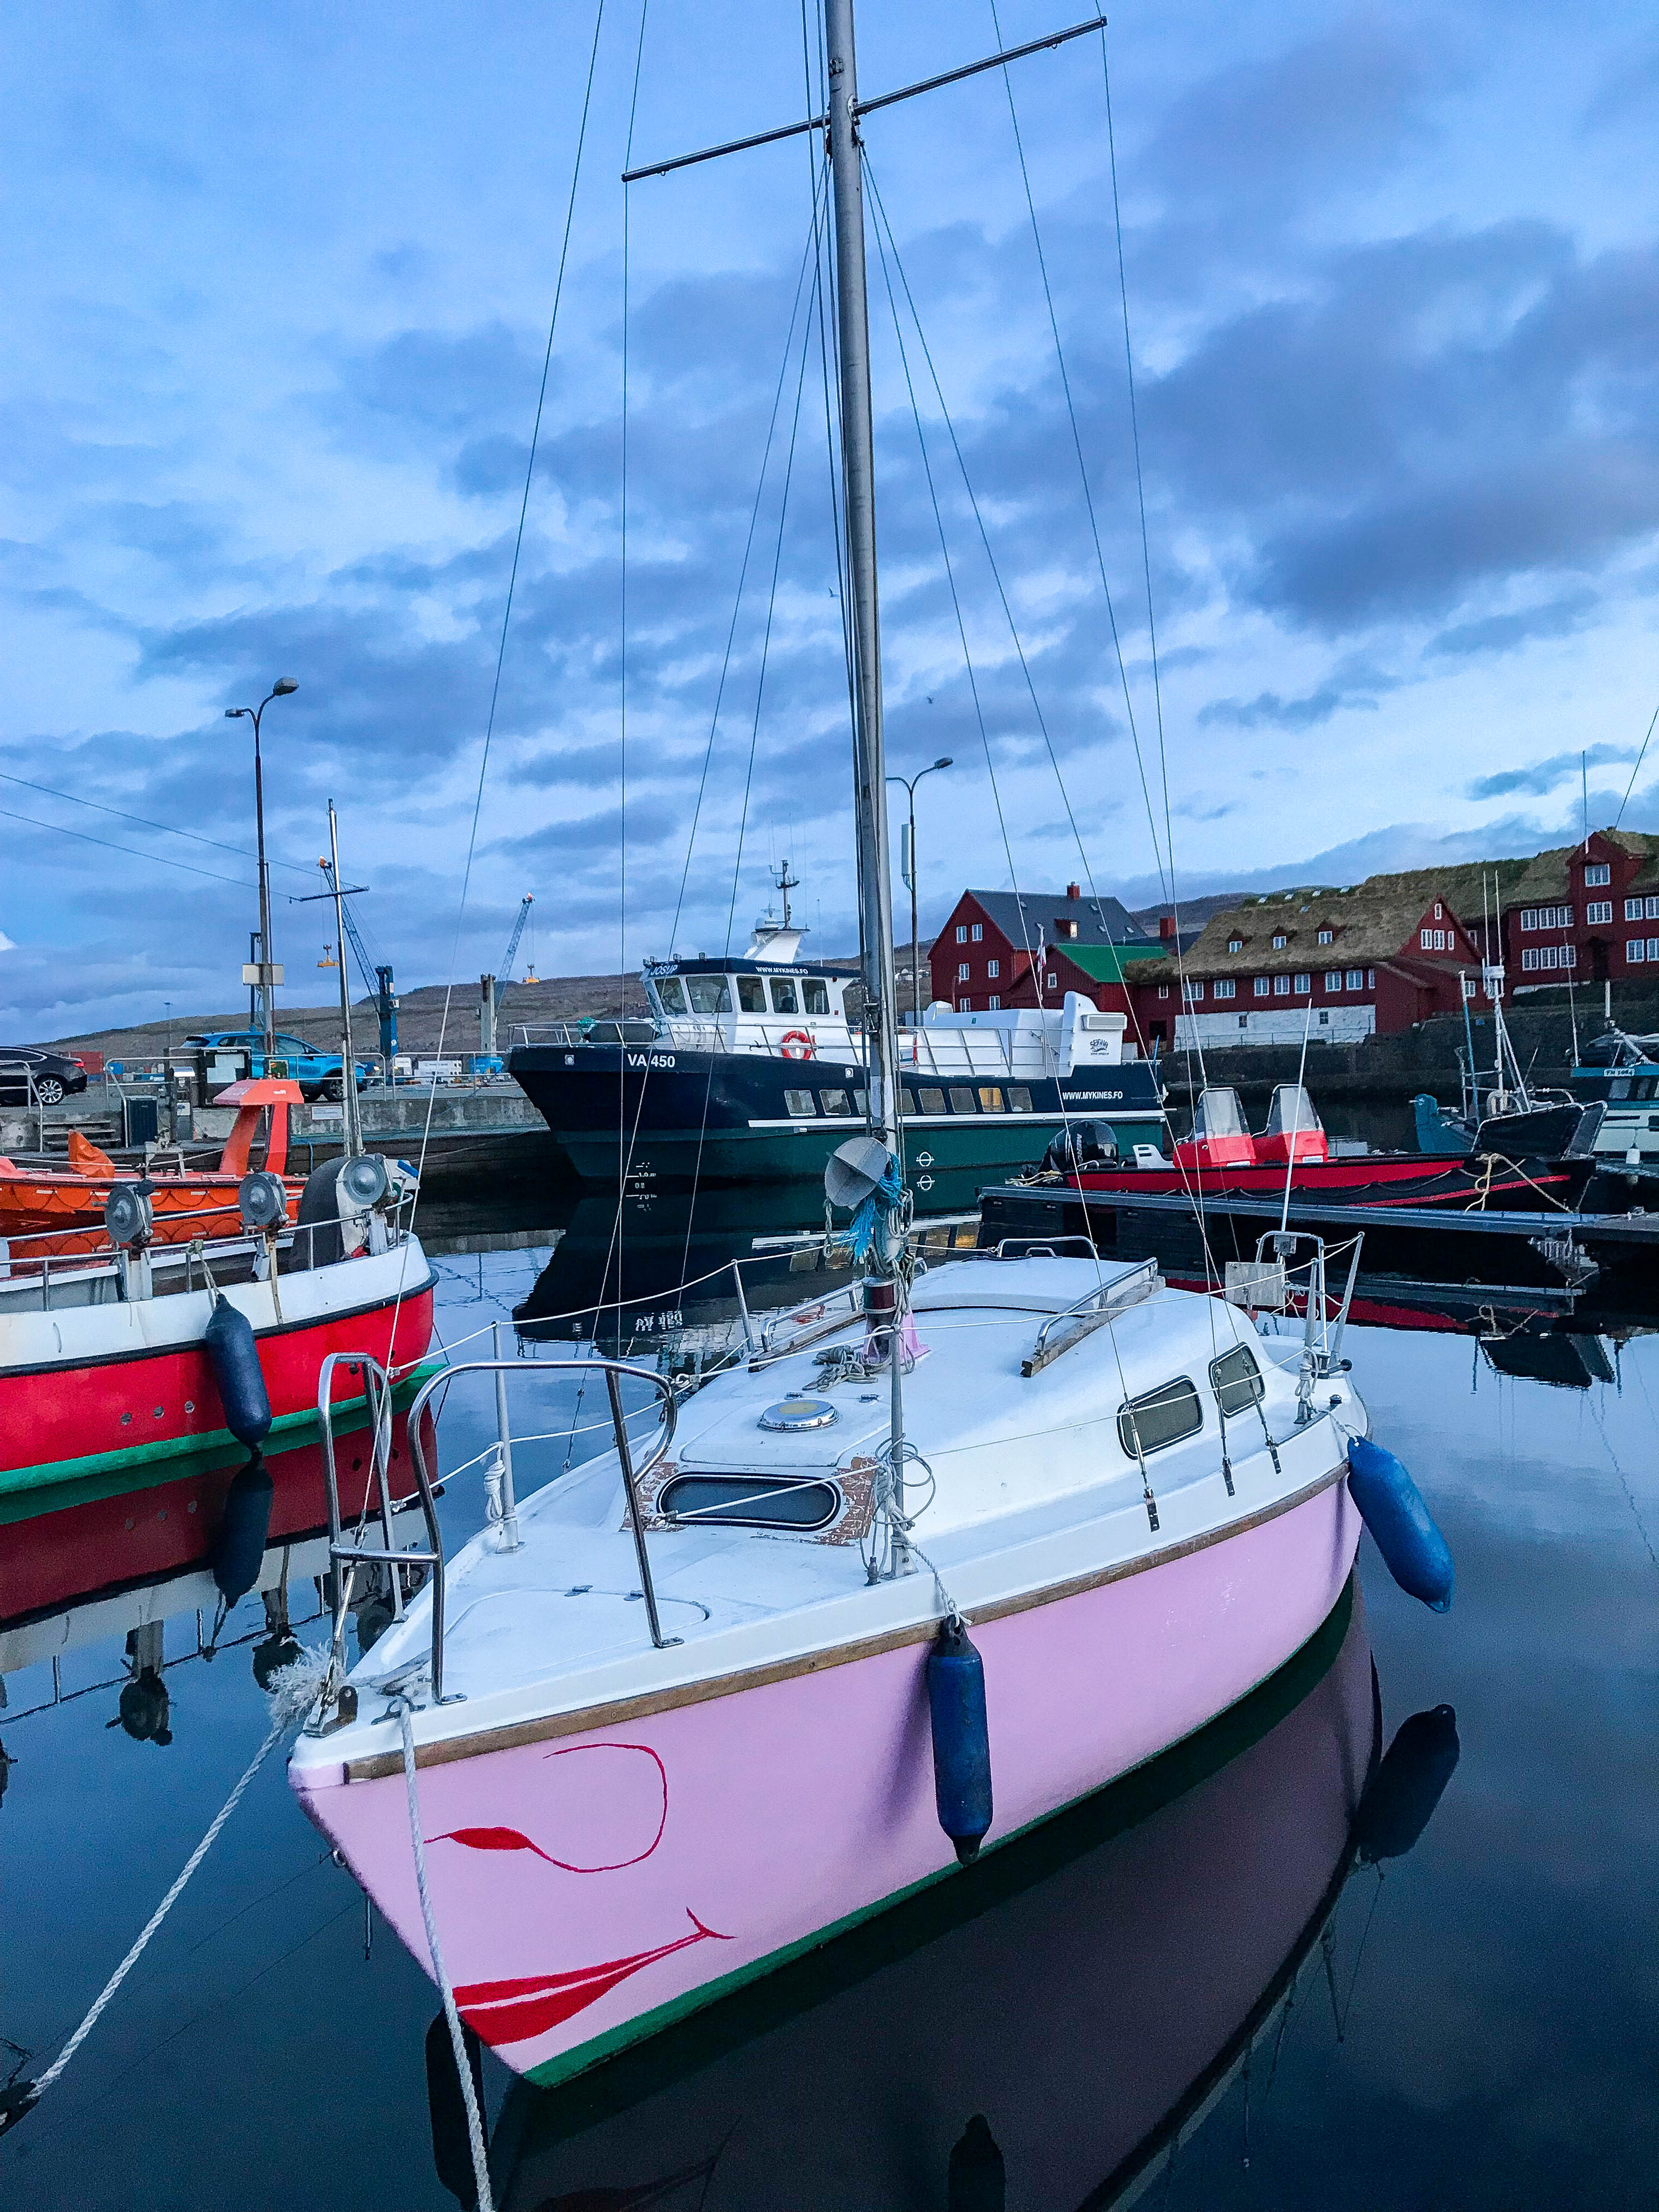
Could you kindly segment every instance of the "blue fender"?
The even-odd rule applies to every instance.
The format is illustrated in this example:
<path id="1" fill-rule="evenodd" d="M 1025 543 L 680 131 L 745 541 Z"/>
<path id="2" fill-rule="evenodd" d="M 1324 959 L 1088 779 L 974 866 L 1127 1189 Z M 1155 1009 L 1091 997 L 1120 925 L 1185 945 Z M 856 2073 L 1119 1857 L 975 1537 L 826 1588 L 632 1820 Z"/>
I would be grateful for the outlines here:
<path id="1" fill-rule="evenodd" d="M 1449 1547 L 1405 1467 L 1395 1455 L 1366 1438 L 1354 1436 L 1348 1443 L 1349 1491 L 1397 1585 L 1438 1613 L 1449 1609 L 1455 1575 Z"/>
<path id="2" fill-rule="evenodd" d="M 229 1484 L 209 1559 L 214 1579 L 228 1607 L 239 1602 L 254 1586 L 259 1576 L 268 1536 L 274 1495 L 274 1482 L 257 1447 Z"/>
<path id="3" fill-rule="evenodd" d="M 938 1814 L 941 1827 L 952 1842 L 959 1863 L 966 1866 L 975 1858 L 994 1817 L 984 1672 L 981 1657 L 959 1620 L 943 1623 L 929 1656 L 927 1668 Z"/>
<path id="4" fill-rule="evenodd" d="M 262 1443 L 272 1424 L 271 1408 L 261 1368 L 254 1330 L 245 1315 L 222 1296 L 216 1298 L 204 1332 L 204 1343 L 223 1407 L 226 1426 L 240 1442 L 253 1449 Z"/>

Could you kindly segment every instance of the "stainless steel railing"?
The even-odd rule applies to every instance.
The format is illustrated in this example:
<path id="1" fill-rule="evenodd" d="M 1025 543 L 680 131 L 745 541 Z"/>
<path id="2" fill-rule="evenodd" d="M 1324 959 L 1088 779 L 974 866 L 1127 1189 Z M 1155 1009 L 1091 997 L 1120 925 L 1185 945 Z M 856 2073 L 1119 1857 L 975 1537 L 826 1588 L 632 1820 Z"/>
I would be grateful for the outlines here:
<path id="1" fill-rule="evenodd" d="M 498 1358 L 446 1365 L 420 1386 L 407 1412 L 407 1433 L 427 1538 L 426 1549 L 398 1549 L 394 1538 L 388 1473 L 393 1410 L 391 1385 L 384 1366 L 367 1354 L 339 1352 L 328 1355 L 319 1370 L 318 1405 L 329 1517 L 329 1556 L 334 1573 L 333 1680 L 343 1677 L 347 1583 L 337 1570 L 363 1565 L 389 1569 L 394 1620 L 405 1617 L 401 1569 L 416 1567 L 430 1571 L 431 1618 L 430 1673 L 434 1703 L 443 1703 L 445 1562 L 422 1430 L 422 1420 L 434 1394 L 463 1375 L 482 1373 L 495 1376 L 498 1436 L 492 1474 L 502 1550 L 516 1550 L 520 1546 L 512 1484 L 511 1437 L 507 1425 L 506 1377 L 527 1372 L 525 1362 Z M 651 1639 L 656 1649 L 672 1648 L 682 1639 L 663 1635 L 637 1487 L 666 1455 L 674 1434 L 678 1399 L 670 1379 L 642 1366 L 599 1358 L 535 1361 L 528 1370 L 541 1377 L 550 1372 L 604 1373 Z M 373 1474 L 384 1549 L 346 1540 L 341 1519 L 332 1424 L 334 1371 L 343 1362 L 352 1373 L 362 1372 L 374 1431 Z M 648 1384 L 663 1406 L 661 1430 L 642 1460 L 636 1462 L 621 1393 L 624 1376 Z"/>

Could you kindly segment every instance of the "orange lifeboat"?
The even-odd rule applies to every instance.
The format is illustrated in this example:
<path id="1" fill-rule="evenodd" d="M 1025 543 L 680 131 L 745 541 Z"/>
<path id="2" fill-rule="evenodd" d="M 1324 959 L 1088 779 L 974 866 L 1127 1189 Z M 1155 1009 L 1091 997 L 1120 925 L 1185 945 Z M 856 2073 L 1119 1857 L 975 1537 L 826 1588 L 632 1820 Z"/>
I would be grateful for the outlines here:
<path id="1" fill-rule="evenodd" d="M 259 1077 L 231 1085 L 215 1103 L 234 1104 L 238 1114 L 216 1170 L 150 1171 L 146 1177 L 154 1218 L 154 1243 L 171 1244 L 242 1234 L 236 1195 L 264 1115 L 270 1115 L 263 1165 L 282 1176 L 288 1162 L 289 1109 L 303 1098 L 299 1085 L 291 1080 Z M 9 1248 L 12 1268 L 27 1267 L 30 1261 L 95 1249 L 105 1243 L 104 1209 L 112 1184 L 140 1179 L 138 1170 L 120 1168 L 100 1149 L 71 1129 L 67 1169 L 40 1172 L 0 1157 L 0 1238 Z M 304 1180 L 284 1176 L 289 1218 L 295 1218 Z"/>

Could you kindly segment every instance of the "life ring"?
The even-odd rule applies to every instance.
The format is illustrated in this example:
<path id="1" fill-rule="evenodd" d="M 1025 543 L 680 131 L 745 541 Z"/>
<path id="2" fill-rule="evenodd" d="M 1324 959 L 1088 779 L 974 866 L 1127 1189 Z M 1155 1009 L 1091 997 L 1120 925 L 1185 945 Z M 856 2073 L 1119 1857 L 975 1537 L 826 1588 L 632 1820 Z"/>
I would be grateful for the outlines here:
<path id="1" fill-rule="evenodd" d="M 797 1029 L 785 1033 L 781 1042 L 781 1052 L 786 1059 L 805 1060 L 814 1056 L 816 1048 L 813 1038 L 808 1032 Z"/>

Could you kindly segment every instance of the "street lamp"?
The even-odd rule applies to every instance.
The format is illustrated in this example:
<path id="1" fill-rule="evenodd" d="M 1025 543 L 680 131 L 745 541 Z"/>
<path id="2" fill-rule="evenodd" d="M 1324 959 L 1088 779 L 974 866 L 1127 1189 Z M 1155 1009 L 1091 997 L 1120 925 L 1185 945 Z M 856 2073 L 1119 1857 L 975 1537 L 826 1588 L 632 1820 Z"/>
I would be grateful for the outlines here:
<path id="1" fill-rule="evenodd" d="M 253 724 L 260 940 L 258 980 L 263 1014 L 264 1047 L 266 1063 L 275 1055 L 275 1042 L 269 874 L 264 847 L 260 728 L 263 713 L 272 699 L 293 695 L 300 688 L 295 678 L 279 678 L 257 708 L 233 708 L 225 710 L 226 719 L 250 719 Z"/>
<path id="2" fill-rule="evenodd" d="M 888 775 L 886 782 L 901 784 L 907 791 L 908 804 L 908 865 L 902 871 L 910 890 L 912 929 L 911 937 L 914 1021 L 918 1030 L 921 1025 L 918 902 L 915 826 L 915 787 L 927 774 L 948 769 L 953 764 L 951 757 L 942 757 L 909 779 L 896 775 Z"/>

